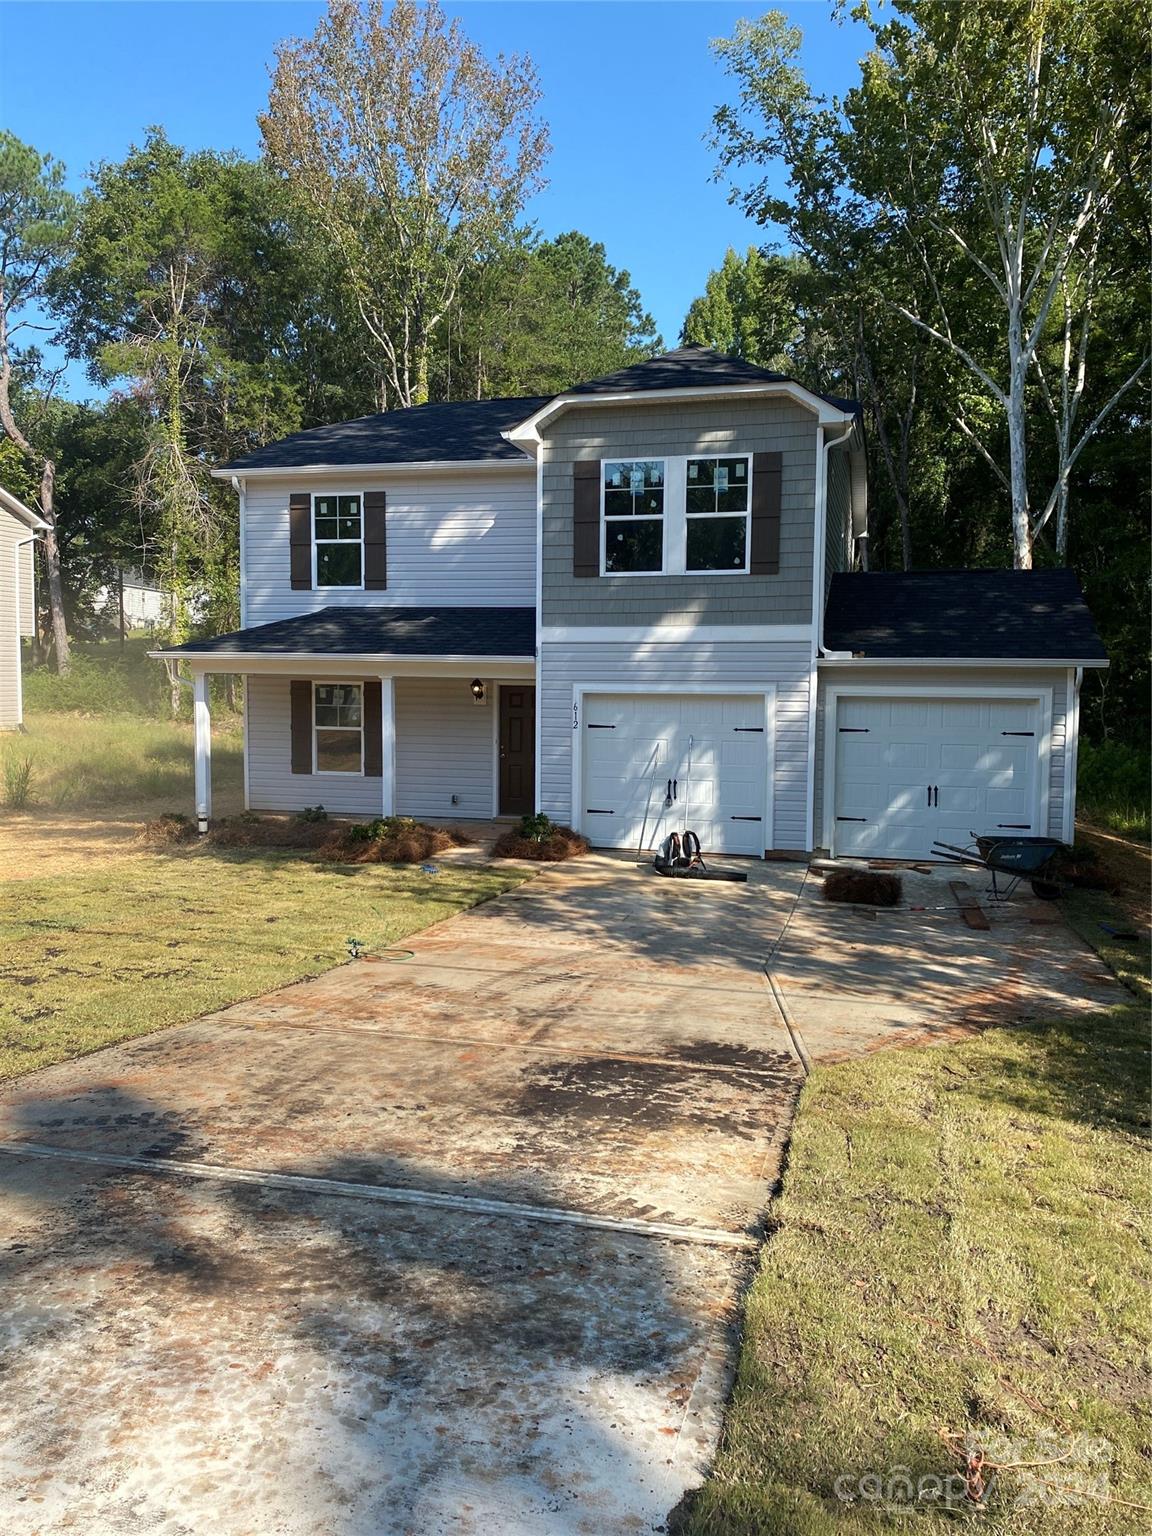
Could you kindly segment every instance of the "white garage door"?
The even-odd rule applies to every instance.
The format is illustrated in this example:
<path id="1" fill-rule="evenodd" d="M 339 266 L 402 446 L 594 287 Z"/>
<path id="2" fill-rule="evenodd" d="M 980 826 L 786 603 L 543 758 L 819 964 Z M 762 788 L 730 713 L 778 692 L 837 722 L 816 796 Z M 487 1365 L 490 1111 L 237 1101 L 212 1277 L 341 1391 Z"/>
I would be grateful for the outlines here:
<path id="1" fill-rule="evenodd" d="M 584 834 L 597 846 L 654 850 L 671 831 L 695 830 L 705 852 L 761 855 L 769 844 L 765 822 L 768 766 L 767 725 L 764 696 L 640 695 L 586 695 L 583 705 L 583 791 L 581 823 Z"/>
<path id="2" fill-rule="evenodd" d="M 836 709 L 834 853 L 919 859 L 930 856 L 934 840 L 964 846 L 975 834 L 1036 835 L 1040 711 L 1036 699 L 1007 699 L 840 696 Z"/>

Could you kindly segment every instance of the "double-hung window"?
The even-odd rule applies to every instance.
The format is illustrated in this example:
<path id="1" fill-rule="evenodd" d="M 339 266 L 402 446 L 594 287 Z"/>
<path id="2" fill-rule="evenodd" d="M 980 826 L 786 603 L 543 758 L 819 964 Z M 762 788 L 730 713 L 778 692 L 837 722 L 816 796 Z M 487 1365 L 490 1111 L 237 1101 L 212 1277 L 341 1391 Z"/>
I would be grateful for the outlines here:
<path id="1" fill-rule="evenodd" d="M 361 684 L 345 683 L 315 683 L 314 688 L 314 773 L 363 773 L 363 692 Z"/>
<path id="2" fill-rule="evenodd" d="M 315 555 L 315 588 L 348 587 L 360 588 L 363 584 L 363 530 L 361 496 L 357 495 L 328 494 L 313 496 L 313 532 Z"/>
<path id="3" fill-rule="evenodd" d="M 685 514 L 686 518 L 685 568 L 688 573 L 730 571 L 742 572 L 748 570 L 750 499 L 750 459 L 746 456 L 709 458 L 688 458 L 686 466 Z"/>
<path id="4" fill-rule="evenodd" d="M 664 564 L 664 532 L 665 466 L 662 460 L 605 461 L 603 468 L 604 571 L 609 574 L 631 572 L 662 572 Z"/>

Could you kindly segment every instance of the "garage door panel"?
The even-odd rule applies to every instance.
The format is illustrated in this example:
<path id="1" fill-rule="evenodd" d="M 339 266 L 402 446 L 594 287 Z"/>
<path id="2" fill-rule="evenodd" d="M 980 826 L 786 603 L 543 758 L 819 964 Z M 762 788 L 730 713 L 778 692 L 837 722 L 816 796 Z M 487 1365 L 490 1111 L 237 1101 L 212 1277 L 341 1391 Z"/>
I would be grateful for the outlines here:
<path id="1" fill-rule="evenodd" d="M 762 853 L 767 843 L 763 816 L 767 786 L 767 742 L 763 698 L 755 695 L 595 695 L 585 699 L 583 829 L 593 842 L 602 846 L 657 848 L 671 830 L 694 829 L 706 850 L 717 852 Z M 664 805 L 669 778 L 675 781 L 676 797 L 671 808 Z"/>
<path id="2" fill-rule="evenodd" d="M 877 695 L 838 700 L 834 798 L 834 848 L 839 852 L 914 858 L 931 856 L 933 841 L 968 842 L 972 833 L 1035 830 L 1038 772 L 1038 708 L 1035 701 L 979 698 L 896 698 Z"/>

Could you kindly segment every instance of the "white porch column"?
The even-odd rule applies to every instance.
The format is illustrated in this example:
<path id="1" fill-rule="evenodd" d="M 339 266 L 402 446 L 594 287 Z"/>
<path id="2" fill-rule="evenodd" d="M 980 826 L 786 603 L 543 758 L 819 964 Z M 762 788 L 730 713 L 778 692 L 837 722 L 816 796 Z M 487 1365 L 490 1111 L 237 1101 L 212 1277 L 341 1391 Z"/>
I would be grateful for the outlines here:
<path id="1" fill-rule="evenodd" d="M 387 818 L 395 814 L 395 681 L 392 676 L 381 676 L 381 719 L 382 747 L 381 814 Z"/>
<path id="2" fill-rule="evenodd" d="M 211 748 L 208 674 L 201 670 L 193 673 L 193 701 L 195 796 L 198 831 L 202 834 L 207 832 L 209 819 L 211 815 Z"/>

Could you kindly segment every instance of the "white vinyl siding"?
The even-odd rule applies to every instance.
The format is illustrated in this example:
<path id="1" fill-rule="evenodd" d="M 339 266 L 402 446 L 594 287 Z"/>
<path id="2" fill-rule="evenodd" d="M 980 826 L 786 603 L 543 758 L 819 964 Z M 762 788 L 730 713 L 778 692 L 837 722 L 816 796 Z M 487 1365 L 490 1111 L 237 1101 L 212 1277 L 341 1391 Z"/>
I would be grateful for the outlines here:
<path id="1" fill-rule="evenodd" d="M 1019 688 L 1023 695 L 1041 689 L 1052 689 L 1052 711 L 1048 774 L 1048 825 L 1039 832 L 1059 839 L 1064 837 L 1064 810 L 1068 753 L 1068 722 L 1069 676 L 1065 668 L 1038 669 L 986 668 L 976 667 L 864 667 L 821 668 L 817 715 L 815 828 L 817 845 L 824 846 L 825 705 L 827 688 L 839 685 L 869 686 L 882 696 L 888 688 L 901 685 L 930 691 L 933 687 L 988 688 L 990 694 Z"/>
<path id="2" fill-rule="evenodd" d="M 401 815 L 472 818 L 486 818 L 494 815 L 494 793 L 496 684 L 487 684 L 485 701 L 478 705 L 471 696 L 468 678 L 397 679 L 395 686 L 396 708 L 396 811 Z"/>
<path id="3" fill-rule="evenodd" d="M 329 813 L 374 816 L 382 811 L 382 779 L 354 774 L 292 774 L 291 764 L 290 677 L 247 677 L 247 738 L 249 807 L 255 811 L 298 811 L 307 806 L 323 805 Z"/>
<path id="4" fill-rule="evenodd" d="M 570 824 L 572 817 L 573 686 L 578 684 L 595 691 L 611 692 L 612 684 L 678 686 L 685 693 L 707 693 L 709 685 L 721 688 L 745 688 L 751 693 L 775 686 L 775 736 L 774 817 L 765 848 L 796 851 L 809 849 L 806 821 L 810 647 L 806 641 L 662 642 L 596 642 L 543 644 L 538 692 L 540 715 L 540 758 L 538 769 L 542 810 L 555 820 Z"/>
<path id="5" fill-rule="evenodd" d="M 250 479 L 246 490 L 244 543 L 246 623 L 254 626 L 337 605 L 368 606 L 531 606 L 535 601 L 535 476 L 531 465 L 520 468 L 475 473 L 419 473 L 373 478 L 357 474 L 354 485 L 331 475 L 302 474 L 281 480 Z M 366 592 L 359 587 L 292 590 L 290 575 L 289 493 L 296 490 L 318 494 L 349 493 L 382 488 L 387 494 L 387 590 Z"/>
<path id="6" fill-rule="evenodd" d="M 20 660 L 19 635 L 28 635 L 34 632 L 34 569 L 32 544 L 20 546 L 32 534 L 27 524 L 0 507 L 0 650 L 0 729 L 13 729 L 21 724 L 19 676 Z M 19 592 L 19 614 L 15 611 Z"/>

